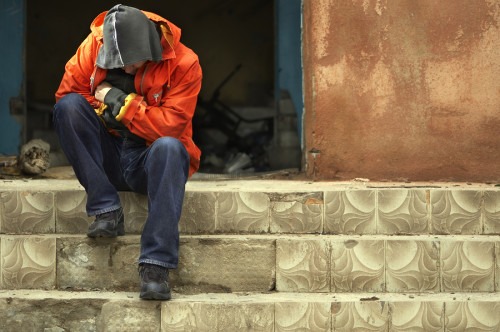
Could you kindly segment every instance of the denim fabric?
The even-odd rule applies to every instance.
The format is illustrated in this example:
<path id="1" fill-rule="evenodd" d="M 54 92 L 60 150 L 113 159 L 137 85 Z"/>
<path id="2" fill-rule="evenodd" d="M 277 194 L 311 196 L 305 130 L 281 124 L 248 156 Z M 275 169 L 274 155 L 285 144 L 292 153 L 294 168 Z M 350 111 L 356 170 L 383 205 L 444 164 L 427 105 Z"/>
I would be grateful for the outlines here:
<path id="1" fill-rule="evenodd" d="M 168 268 L 176 268 L 178 263 L 179 232 L 178 225 L 181 213 L 189 167 L 189 155 L 180 141 L 171 137 L 161 137 L 148 147 L 144 144 L 127 138 L 123 139 L 110 134 L 89 103 L 81 95 L 73 93 L 65 96 L 55 105 L 53 116 L 54 127 L 60 141 L 61 146 L 73 168 L 79 181 L 87 192 L 87 214 L 91 216 L 115 210 L 121 207 L 118 191 L 134 191 L 148 196 L 148 216 L 141 235 L 141 250 L 138 263 L 147 263 L 159 265 Z"/>

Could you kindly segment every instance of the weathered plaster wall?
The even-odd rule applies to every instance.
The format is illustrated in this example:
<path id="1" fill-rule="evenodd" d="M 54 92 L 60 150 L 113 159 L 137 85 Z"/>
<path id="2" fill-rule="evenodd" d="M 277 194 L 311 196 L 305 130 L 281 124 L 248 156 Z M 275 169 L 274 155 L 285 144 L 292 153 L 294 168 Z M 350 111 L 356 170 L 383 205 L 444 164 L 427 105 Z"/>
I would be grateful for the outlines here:
<path id="1" fill-rule="evenodd" d="M 358 177 L 382 180 L 413 180 L 500 181 L 500 0 L 397 0 L 304 0 L 304 33 L 303 37 L 305 108 L 305 159 L 307 173 L 317 179 L 353 178 Z"/>

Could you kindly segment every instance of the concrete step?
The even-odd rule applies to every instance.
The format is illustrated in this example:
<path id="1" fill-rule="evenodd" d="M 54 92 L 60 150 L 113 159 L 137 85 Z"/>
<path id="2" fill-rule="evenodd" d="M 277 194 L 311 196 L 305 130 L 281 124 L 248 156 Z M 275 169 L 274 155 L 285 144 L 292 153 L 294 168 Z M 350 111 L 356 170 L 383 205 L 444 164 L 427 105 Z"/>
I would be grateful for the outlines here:
<path id="1" fill-rule="evenodd" d="M 145 196 L 124 192 L 120 193 L 126 216 L 126 236 L 115 239 L 88 239 L 85 234 L 92 219 L 85 215 L 86 193 L 73 176 L 46 178 L 0 181 L 0 331 L 284 331 L 299 330 L 324 331 L 500 331 L 500 188 L 489 184 L 443 183 L 373 183 L 363 179 L 347 182 L 323 182 L 235 179 L 189 180 L 180 226 L 181 235 L 179 268 L 170 272 L 174 299 L 165 303 L 140 301 L 138 297 L 139 280 L 136 261 L 139 254 L 140 233 L 147 215 L 147 202 Z"/>
<path id="2" fill-rule="evenodd" d="M 458 293 L 413 295 L 395 294 L 335 294 L 249 293 L 185 295 L 173 293 L 173 300 L 166 302 L 140 301 L 136 293 L 103 292 L 33 291 L 22 290 L 18 291 L 0 291 L 0 311 L 1 331 L 150 331 L 313 331 L 500 331 L 500 295 L 484 293 L 474 294 Z"/>
<path id="3" fill-rule="evenodd" d="M 500 235 L 500 187 L 486 184 L 410 183 L 332 182 L 283 181 L 271 180 L 228 180 L 198 181 L 190 180 L 187 184 L 180 229 L 183 234 L 326 234 L 371 235 L 445 235 L 450 234 L 473 235 Z M 74 178 L 65 180 L 49 179 L 0 181 L 0 234 L 84 234 L 92 220 L 85 213 L 86 196 L 83 189 Z M 145 196 L 122 191 L 121 198 L 125 213 L 126 233 L 131 234 L 140 234 L 147 215 L 147 200 Z"/>
<path id="4" fill-rule="evenodd" d="M 500 236 L 434 235 L 404 236 L 370 235 L 359 236 L 349 235 L 307 235 L 303 234 L 227 235 L 181 235 L 179 267 L 171 273 L 173 287 L 183 292 L 261 292 L 270 291 L 308 293 L 359 293 L 366 292 L 379 293 L 500 292 Z M 0 289 L 57 289 L 134 291 L 138 288 L 137 259 L 139 252 L 139 235 L 129 235 L 113 239 L 90 239 L 83 235 L 4 235 L 0 235 Z"/>

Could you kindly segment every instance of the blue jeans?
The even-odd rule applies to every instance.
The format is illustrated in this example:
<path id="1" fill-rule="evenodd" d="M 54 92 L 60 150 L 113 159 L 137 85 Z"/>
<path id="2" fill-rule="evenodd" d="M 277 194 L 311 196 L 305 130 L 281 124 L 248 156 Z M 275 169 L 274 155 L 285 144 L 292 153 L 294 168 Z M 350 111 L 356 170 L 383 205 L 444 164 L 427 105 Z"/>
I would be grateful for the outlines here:
<path id="1" fill-rule="evenodd" d="M 176 268 L 178 263 L 179 236 L 178 225 L 181 214 L 189 166 L 189 155 L 181 142 L 173 137 L 161 137 L 149 146 L 131 139 L 119 137 L 110 134 L 89 103 L 81 95 L 74 93 L 65 96 L 55 105 L 53 116 L 54 127 L 60 141 L 61 146 L 73 168 L 77 177 L 87 194 L 87 214 L 91 216 L 115 210 L 121 207 L 118 191 L 131 191 L 143 194 L 148 196 L 148 215 L 141 236 L 141 250 L 138 263 L 147 263 L 159 265 L 168 268 Z"/>

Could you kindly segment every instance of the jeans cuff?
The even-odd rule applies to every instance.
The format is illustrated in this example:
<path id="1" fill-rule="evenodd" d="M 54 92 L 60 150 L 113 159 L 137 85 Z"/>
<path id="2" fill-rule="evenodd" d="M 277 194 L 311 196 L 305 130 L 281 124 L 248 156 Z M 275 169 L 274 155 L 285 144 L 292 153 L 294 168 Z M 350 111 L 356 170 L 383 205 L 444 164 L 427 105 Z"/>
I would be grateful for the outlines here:
<path id="1" fill-rule="evenodd" d="M 87 212 L 88 216 L 94 216 L 109 212 L 117 210 L 122 208 L 121 205 L 117 205 L 110 207 L 106 208 L 93 212 Z"/>
<path id="2" fill-rule="evenodd" d="M 177 267 L 177 265 L 170 264 L 158 261 L 159 260 L 149 259 L 140 259 L 138 262 L 139 265 L 144 263 L 149 264 L 157 265 L 168 269 L 176 269 Z"/>

